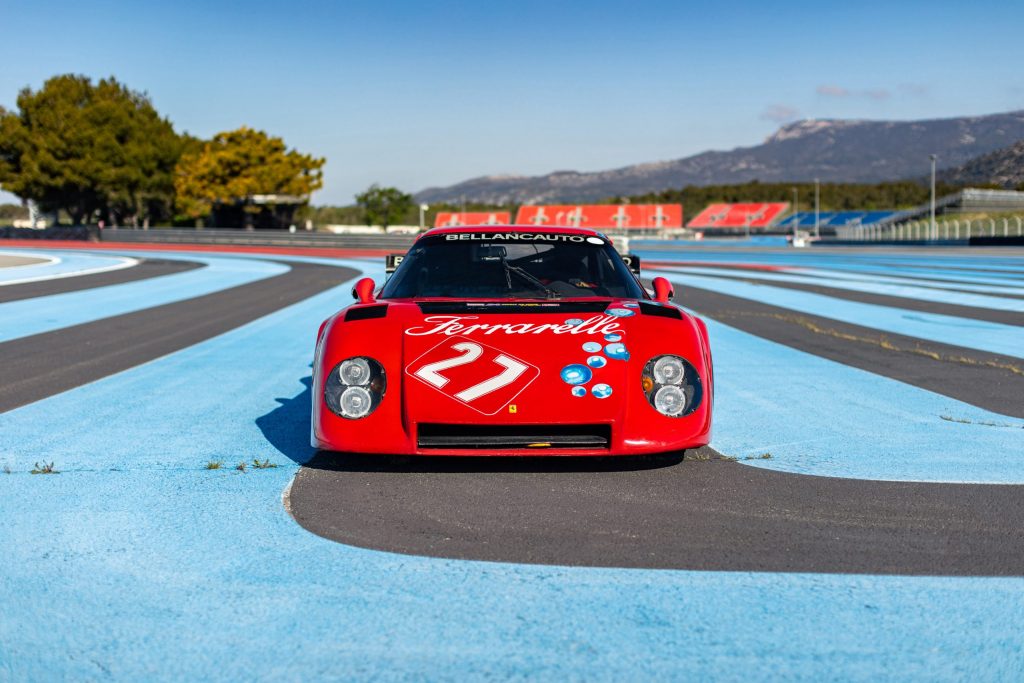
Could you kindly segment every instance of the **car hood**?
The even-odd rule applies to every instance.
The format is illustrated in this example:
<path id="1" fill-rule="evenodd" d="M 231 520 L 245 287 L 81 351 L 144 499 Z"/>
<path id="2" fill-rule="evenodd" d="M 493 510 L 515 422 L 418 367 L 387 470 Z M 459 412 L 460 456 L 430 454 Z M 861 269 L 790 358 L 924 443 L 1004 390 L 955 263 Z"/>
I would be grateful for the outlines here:
<path id="1" fill-rule="evenodd" d="M 583 422 L 612 422 L 620 415 L 628 393 L 639 393 L 640 377 L 636 359 L 631 355 L 631 339 L 643 328 L 638 304 L 634 301 L 600 301 L 545 303 L 468 303 L 426 302 L 391 304 L 388 316 L 401 331 L 401 378 L 406 415 L 409 422 L 464 423 L 497 422 L 538 423 Z"/>

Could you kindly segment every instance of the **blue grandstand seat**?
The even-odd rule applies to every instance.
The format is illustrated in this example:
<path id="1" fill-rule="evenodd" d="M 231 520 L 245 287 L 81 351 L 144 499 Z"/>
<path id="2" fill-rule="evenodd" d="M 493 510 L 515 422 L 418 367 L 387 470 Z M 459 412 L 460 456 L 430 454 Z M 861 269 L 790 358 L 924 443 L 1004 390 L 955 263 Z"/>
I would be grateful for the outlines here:
<path id="1" fill-rule="evenodd" d="M 877 210 L 875 211 L 821 211 L 819 217 L 820 225 L 828 227 L 842 227 L 873 224 L 891 218 L 899 212 L 888 210 Z M 794 216 L 790 216 L 778 223 L 776 227 L 792 229 L 795 221 L 798 228 L 813 228 L 815 224 L 815 213 L 811 211 L 802 211 Z"/>

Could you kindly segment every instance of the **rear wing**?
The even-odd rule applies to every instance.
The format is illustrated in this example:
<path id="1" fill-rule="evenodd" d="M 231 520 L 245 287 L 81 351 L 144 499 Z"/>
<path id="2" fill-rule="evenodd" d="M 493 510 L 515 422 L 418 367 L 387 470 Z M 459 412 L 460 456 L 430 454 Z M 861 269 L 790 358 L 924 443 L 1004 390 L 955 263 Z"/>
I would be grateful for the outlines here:
<path id="1" fill-rule="evenodd" d="M 405 254 L 389 254 L 385 256 L 385 275 L 390 276 L 398 267 L 404 258 Z"/>
<path id="2" fill-rule="evenodd" d="M 640 257 L 632 254 L 626 254 L 621 257 L 623 261 L 627 266 L 635 275 L 639 276 L 641 272 L 641 261 Z"/>

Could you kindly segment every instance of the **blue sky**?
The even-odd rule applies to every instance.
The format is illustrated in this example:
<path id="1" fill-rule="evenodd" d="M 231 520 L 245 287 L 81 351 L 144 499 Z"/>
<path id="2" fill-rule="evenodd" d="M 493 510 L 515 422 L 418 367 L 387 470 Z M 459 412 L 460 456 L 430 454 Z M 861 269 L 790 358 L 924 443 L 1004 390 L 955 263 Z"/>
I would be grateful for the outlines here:
<path id="1" fill-rule="evenodd" d="M 489 174 L 534 174 L 566 169 L 597 170 L 758 143 L 784 121 L 805 117 L 906 119 L 980 114 L 1024 108 L 1024 78 L 1019 71 L 1024 4 L 1000 2 L 918 2 L 786 3 L 592 2 L 264 2 L 23 2 L 1 1 L 5 40 L 0 41 L 0 106 L 11 108 L 21 87 L 39 88 L 50 75 L 74 71 L 98 78 L 109 74 L 148 94 L 177 128 L 202 136 L 248 124 L 283 137 L 289 145 L 327 158 L 324 187 L 313 203 L 350 204 L 353 195 L 375 181 L 411 191 Z"/>

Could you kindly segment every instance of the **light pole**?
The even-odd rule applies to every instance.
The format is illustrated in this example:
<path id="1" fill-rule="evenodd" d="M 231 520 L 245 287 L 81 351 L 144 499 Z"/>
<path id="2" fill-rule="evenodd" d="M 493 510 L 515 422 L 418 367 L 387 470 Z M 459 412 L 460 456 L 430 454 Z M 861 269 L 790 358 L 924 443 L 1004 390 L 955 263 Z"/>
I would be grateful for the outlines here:
<path id="1" fill-rule="evenodd" d="M 425 213 L 429 208 L 428 204 L 422 202 L 419 206 L 419 230 L 422 232 L 425 226 Z"/>
<path id="2" fill-rule="evenodd" d="M 815 237 L 820 238 L 820 182 L 818 178 L 815 178 Z"/>
<path id="3" fill-rule="evenodd" d="M 931 182 L 930 227 L 930 235 L 931 239 L 936 239 L 936 225 L 935 221 L 936 205 L 936 168 L 937 154 L 930 154 L 929 156 L 931 163 Z"/>
<path id="4" fill-rule="evenodd" d="M 799 212 L 798 195 L 798 187 L 793 187 L 794 202 L 793 225 L 793 236 L 795 240 L 797 236 L 797 230 L 799 222 L 798 217 Z"/>

